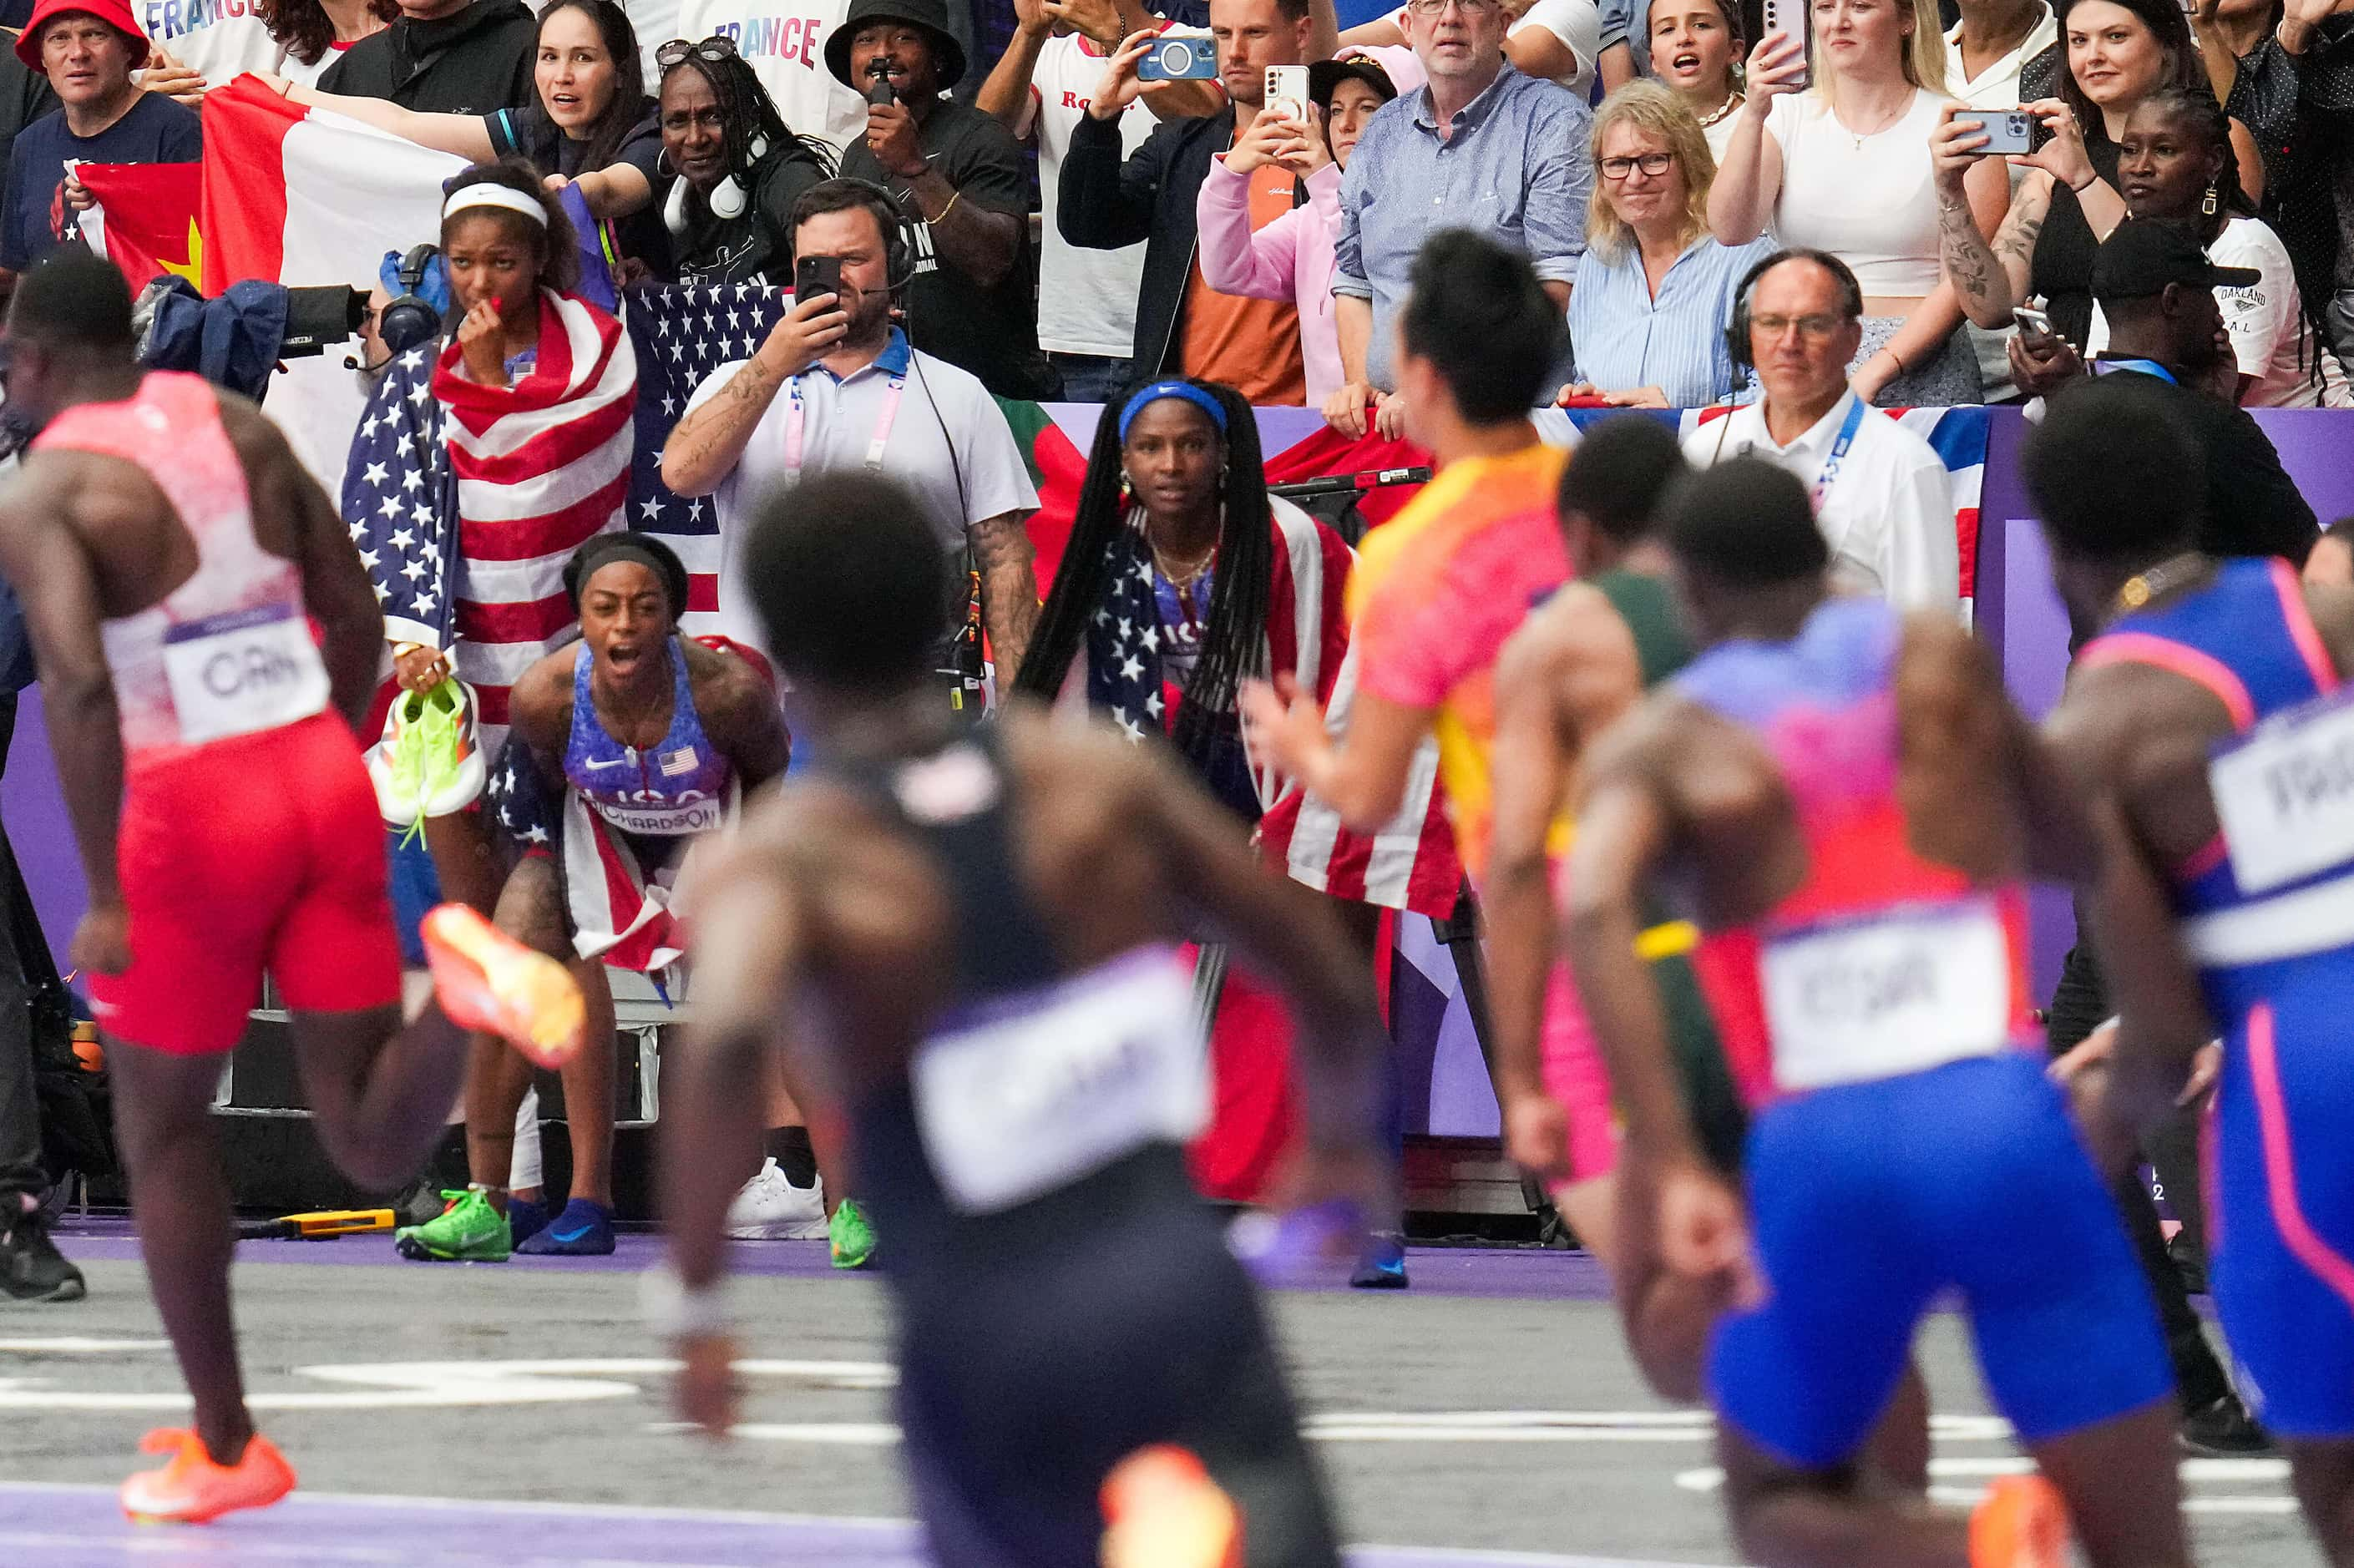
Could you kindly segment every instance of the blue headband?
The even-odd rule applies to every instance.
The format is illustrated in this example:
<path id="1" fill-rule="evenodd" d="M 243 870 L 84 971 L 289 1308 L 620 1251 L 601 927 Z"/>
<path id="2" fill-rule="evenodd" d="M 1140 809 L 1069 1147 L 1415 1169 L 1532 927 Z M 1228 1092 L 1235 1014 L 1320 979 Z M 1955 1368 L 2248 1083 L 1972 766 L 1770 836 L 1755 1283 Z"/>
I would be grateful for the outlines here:
<path id="1" fill-rule="evenodd" d="M 1128 401 L 1120 412 L 1118 427 L 1120 439 L 1124 442 L 1135 419 L 1143 408 L 1157 401 L 1174 398 L 1189 402 L 1204 411 L 1222 436 L 1227 432 L 1226 412 L 1218 399 L 1187 381 L 1172 379 L 1156 382 L 1141 389 Z"/>

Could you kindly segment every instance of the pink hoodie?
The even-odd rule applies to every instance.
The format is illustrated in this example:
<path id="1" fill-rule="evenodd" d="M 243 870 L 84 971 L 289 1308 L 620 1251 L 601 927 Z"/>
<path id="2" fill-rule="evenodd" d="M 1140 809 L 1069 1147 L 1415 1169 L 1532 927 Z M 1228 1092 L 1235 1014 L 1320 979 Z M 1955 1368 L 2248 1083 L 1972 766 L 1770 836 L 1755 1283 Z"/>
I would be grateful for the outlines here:
<path id="1" fill-rule="evenodd" d="M 1294 302 L 1299 313 L 1308 408 L 1318 408 L 1342 382 L 1331 282 L 1334 270 L 1334 244 L 1340 224 L 1341 168 L 1329 162 L 1308 177 L 1309 203 L 1281 215 L 1254 234 L 1250 227 L 1247 176 L 1228 171 L 1223 152 L 1214 158 L 1197 196 L 1198 261 L 1205 281 L 1213 290 L 1231 295 Z"/>

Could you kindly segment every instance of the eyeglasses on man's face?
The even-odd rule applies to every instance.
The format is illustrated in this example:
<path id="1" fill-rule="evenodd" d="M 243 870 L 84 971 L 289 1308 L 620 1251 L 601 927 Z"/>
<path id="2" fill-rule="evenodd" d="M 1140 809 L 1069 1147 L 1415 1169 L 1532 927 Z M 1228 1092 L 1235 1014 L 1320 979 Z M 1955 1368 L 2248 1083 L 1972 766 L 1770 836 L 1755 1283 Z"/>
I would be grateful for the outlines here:
<path id="1" fill-rule="evenodd" d="M 1451 5 L 1466 18 L 1483 17 L 1500 9 L 1500 0 L 1409 0 L 1409 8 L 1414 15 L 1427 19 L 1434 19 L 1439 16 Z"/>
<path id="2" fill-rule="evenodd" d="M 1841 317 L 1825 313 L 1812 313 L 1804 315 L 1762 314 L 1753 316 L 1751 323 L 1753 332 L 1773 339 L 1795 329 L 1801 338 L 1817 343 L 1828 341 L 1841 324 Z"/>
<path id="3" fill-rule="evenodd" d="M 1605 157 L 1598 162 L 1597 168 L 1604 178 L 1613 182 L 1624 182 L 1638 168 L 1645 176 L 1653 177 L 1664 175 L 1674 162 L 1675 154 L 1671 152 L 1652 152 L 1635 156 Z"/>

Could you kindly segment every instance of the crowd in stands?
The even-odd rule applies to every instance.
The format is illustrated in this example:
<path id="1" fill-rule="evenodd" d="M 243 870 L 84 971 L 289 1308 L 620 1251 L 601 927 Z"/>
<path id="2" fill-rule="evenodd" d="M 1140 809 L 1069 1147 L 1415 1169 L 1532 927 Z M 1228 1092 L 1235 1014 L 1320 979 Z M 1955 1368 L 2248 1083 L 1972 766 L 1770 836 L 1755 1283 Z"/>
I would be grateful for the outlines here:
<path id="1" fill-rule="evenodd" d="M 2062 349 L 2089 363 L 2109 341 L 2091 289 L 2094 249 L 2128 217 L 2182 224 L 2214 259 L 2259 279 L 2218 291 L 2246 407 L 2353 405 L 2341 360 L 2354 346 L 2354 52 L 2348 7 L 2317 0 L 1814 0 L 1798 32 L 1761 37 L 1761 17 L 1736 0 L 1416 0 L 1380 14 L 1339 16 L 1329 0 L 852 0 L 785 28 L 706 4 L 500 0 L 39 0 L 22 16 L 0 118 L 9 152 L 0 263 L 15 274 L 70 237 L 89 200 L 75 166 L 198 158 L 202 98 L 249 70 L 284 95 L 474 161 L 515 156 L 582 195 L 625 281 L 787 285 L 795 202 L 834 174 L 878 185 L 897 212 L 906 275 L 890 279 L 909 343 L 1009 398 L 1106 401 L 1129 382 L 1177 375 L 1235 387 L 1250 404 L 1316 406 L 1339 431 L 1396 434 L 1394 326 L 1410 262 L 1436 229 L 1467 228 L 1524 251 L 1572 326 L 1557 384 L 1564 399 L 1668 408 L 1755 401 L 1759 385 L 1723 348 L 1747 265 L 1781 245 L 1836 256 L 1861 289 L 1861 333 L 1847 379 L 1866 403 L 1911 408 L 2017 399 Z M 1207 79 L 1168 79 L 1161 53 L 1177 39 L 1207 41 Z M 1306 101 L 1267 101 L 1270 69 L 1302 66 Z M 2030 147 L 1988 152 L 2022 113 Z"/>

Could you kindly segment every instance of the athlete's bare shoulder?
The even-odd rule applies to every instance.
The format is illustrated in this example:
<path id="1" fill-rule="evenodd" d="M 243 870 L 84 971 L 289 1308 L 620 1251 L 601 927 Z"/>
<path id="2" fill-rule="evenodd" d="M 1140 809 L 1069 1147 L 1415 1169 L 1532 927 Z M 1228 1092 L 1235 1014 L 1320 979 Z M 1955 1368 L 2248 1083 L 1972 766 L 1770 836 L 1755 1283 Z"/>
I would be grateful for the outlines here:
<path id="1" fill-rule="evenodd" d="M 2304 589 L 2306 607 L 2340 680 L 2354 680 L 2354 588 L 2323 585 L 2307 585 Z"/>
<path id="2" fill-rule="evenodd" d="M 534 661 L 515 681 L 510 694 L 510 722 L 536 750 L 553 753 L 562 749 L 571 715 L 574 692 L 574 667 L 580 645 L 576 641 Z"/>
<path id="3" fill-rule="evenodd" d="M 1609 599 L 1588 582 L 1567 583 L 1531 614 L 1507 641 L 1498 659 L 1496 683 L 1500 703 L 1511 694 L 1539 686 L 1566 699 L 1568 686 L 1597 670 L 1624 663 L 1634 669 L 1638 689 L 1640 678 L 1631 635 Z"/>

